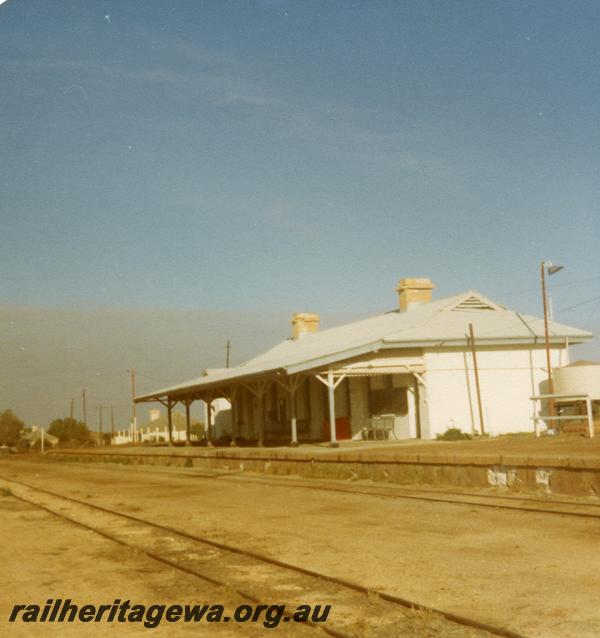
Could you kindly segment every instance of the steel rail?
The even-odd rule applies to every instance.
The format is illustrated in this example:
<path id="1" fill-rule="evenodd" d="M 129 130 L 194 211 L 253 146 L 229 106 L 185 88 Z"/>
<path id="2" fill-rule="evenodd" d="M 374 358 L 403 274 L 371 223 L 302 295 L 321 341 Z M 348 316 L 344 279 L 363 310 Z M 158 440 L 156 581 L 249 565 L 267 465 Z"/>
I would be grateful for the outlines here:
<path id="1" fill-rule="evenodd" d="M 600 503 L 585 503 L 575 501 L 517 495 L 493 494 L 480 494 L 447 490 L 425 489 L 421 488 L 415 489 L 404 487 L 395 487 L 380 486 L 374 487 L 359 485 L 354 488 L 348 486 L 333 488 L 343 492 L 377 496 L 389 496 L 393 497 L 397 494 L 402 496 L 401 489 L 425 494 L 459 496 L 471 498 L 477 498 L 494 499 L 517 502 L 522 501 L 536 503 L 541 505 L 554 504 L 566 506 L 593 508 L 600 508 Z M 269 479 L 251 476 L 242 472 L 220 471 L 222 472 L 199 471 L 194 468 L 172 468 L 174 469 L 184 469 L 186 473 L 201 478 L 210 479 L 243 480 L 250 483 L 269 485 L 279 482 L 276 486 L 288 486 L 302 488 L 322 489 L 329 492 L 332 488 L 328 485 L 324 485 L 315 479 L 305 478 L 300 481 L 276 475 L 270 475 Z M 184 474 L 174 472 L 160 466 L 150 466 L 140 465 L 126 468 L 130 470 L 153 473 L 163 473 L 173 477 L 186 478 Z M 120 464 L 110 463 L 110 469 L 123 469 Z M 84 466 L 98 469 L 98 464 L 83 464 Z M 71 466 L 82 465 L 81 463 L 76 462 L 68 464 Z"/>
<path id="2" fill-rule="evenodd" d="M 353 494 L 389 497 L 400 497 L 404 496 L 401 490 L 425 494 L 456 496 L 481 499 L 494 499 L 517 502 L 522 501 L 536 503 L 541 505 L 554 504 L 564 506 L 568 506 L 592 508 L 600 508 L 600 503 L 585 503 L 574 501 L 551 499 L 542 499 L 533 497 L 513 495 L 481 494 L 445 490 L 425 489 L 421 488 L 415 489 L 403 487 L 373 487 L 365 486 L 332 488 L 328 485 L 316 484 L 310 484 L 304 485 L 297 481 L 291 480 L 278 476 L 274 476 L 275 481 L 280 481 L 276 486 L 286 486 L 302 488 L 320 489 L 324 491 L 338 491 Z M 242 478 L 248 482 L 273 486 L 275 484 L 269 480 L 246 476 L 242 474 L 238 475 L 220 474 L 215 476 L 208 474 L 197 474 L 198 478 L 238 480 Z M 461 504 L 478 505 L 474 502 L 470 503 L 449 500 L 444 502 Z M 140 470 L 150 470 L 150 468 L 141 466 Z M 177 476 L 176 473 L 164 472 L 172 476 Z M 543 512 L 543 510 L 531 509 L 536 512 Z M 302 479 L 309 482 L 315 479 Z"/>
<path id="3" fill-rule="evenodd" d="M 240 597 L 259 605 L 262 601 L 251 594 L 231 586 L 228 582 L 218 580 L 187 567 L 155 553 L 126 542 L 113 535 L 91 526 L 65 514 L 57 512 L 50 508 L 21 496 L 11 493 L 11 496 L 19 500 L 84 529 L 93 532 L 106 539 L 128 548 L 133 549 L 160 563 L 219 587 L 228 588 Z M 53 496 L 97 509 L 115 516 L 120 516 L 127 518 L 183 536 L 179 531 L 161 526 L 110 510 L 82 502 L 63 495 L 59 495 L 40 488 L 28 485 L 22 482 L 0 477 L 4 481 L 18 483 L 31 489 L 47 493 Z M 307 625 L 315 629 L 321 630 L 335 638 L 353 638 L 351 635 L 317 624 L 312 621 L 303 621 Z"/>
<path id="4" fill-rule="evenodd" d="M 203 479 L 238 480 L 242 478 L 245 482 L 280 487 L 295 487 L 301 489 L 325 491 L 340 493 L 375 496 L 385 498 L 414 500 L 506 510 L 543 514 L 596 519 L 600 519 L 600 513 L 562 510 L 545 507 L 549 504 L 563 507 L 600 508 L 600 504 L 592 503 L 581 503 L 570 501 L 563 501 L 556 499 L 538 499 L 530 497 L 484 494 L 477 494 L 453 491 L 443 491 L 418 489 L 369 487 L 365 486 L 351 487 L 304 483 L 315 479 L 291 480 L 276 476 L 271 477 L 267 480 L 259 477 L 249 477 L 243 474 L 231 474 L 227 473 L 215 474 L 199 471 L 193 471 L 187 476 L 194 476 Z M 135 471 L 144 471 L 162 473 L 178 477 L 183 475 L 171 473 L 158 467 L 136 466 Z M 509 504 L 508 501 L 535 503 L 542 507 L 526 507 L 516 504 Z M 457 496 L 468 500 L 455 500 L 444 496 Z M 91 467 L 98 468 L 98 464 L 84 464 Z M 502 503 L 492 503 L 493 499 L 503 501 Z M 481 502 L 476 499 L 487 499 L 489 502 Z M 73 465 L 78 462 L 68 464 Z"/>
<path id="5" fill-rule="evenodd" d="M 0 478 L 8 483 L 12 482 L 36 491 L 108 514 L 126 519 L 200 543 L 208 545 L 222 551 L 241 555 L 274 566 L 312 577 L 367 595 L 375 595 L 388 602 L 407 608 L 435 613 L 454 623 L 506 638 L 527 638 L 516 632 L 457 614 L 445 611 L 367 587 L 346 579 L 336 577 L 298 566 L 254 552 L 186 532 L 182 530 L 84 501 L 15 479 L 10 479 L 0 474 Z M 82 527 L 95 532 L 122 545 L 133 547 L 122 541 L 70 517 L 22 497 L 12 494 L 17 498 Z M 158 561 L 217 585 L 227 585 L 206 577 L 200 573 L 177 564 L 161 556 L 145 550 L 140 551 Z M 345 634 L 316 624 L 315 627 L 324 631 L 330 635 L 342 638 L 350 638 Z M 252 595 L 236 590 L 238 594 L 254 602 L 259 602 Z"/>
<path id="6" fill-rule="evenodd" d="M 308 485 L 300 485 L 294 484 L 293 487 L 316 490 L 350 494 L 375 496 L 384 498 L 414 500 L 455 505 L 461 505 L 494 509 L 516 511 L 522 512 L 596 519 L 600 519 L 600 513 L 568 511 L 555 509 L 528 507 L 503 503 L 482 502 L 475 500 L 459 500 L 437 496 L 429 496 L 413 494 L 385 492 L 368 489 L 350 489 Z M 525 500 L 514 497 L 487 495 L 478 495 L 455 492 L 446 494 L 453 496 L 462 496 L 472 499 L 485 498 L 492 499 L 496 498 L 516 501 Z M 566 506 L 591 507 L 599 507 L 594 504 L 565 503 L 554 500 L 553 504 Z M 546 504 L 543 500 L 527 499 L 542 504 Z M 431 490 L 429 493 L 438 494 Z M 279 483 L 278 487 L 283 485 Z"/>

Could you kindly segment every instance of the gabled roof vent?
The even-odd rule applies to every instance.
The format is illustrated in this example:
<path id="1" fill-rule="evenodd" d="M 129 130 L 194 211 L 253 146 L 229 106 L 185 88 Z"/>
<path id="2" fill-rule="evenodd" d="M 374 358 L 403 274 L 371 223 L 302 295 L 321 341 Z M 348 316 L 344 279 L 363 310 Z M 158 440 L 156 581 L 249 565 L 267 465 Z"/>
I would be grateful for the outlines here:
<path id="1" fill-rule="evenodd" d="M 493 311 L 500 309 L 494 304 L 490 303 L 477 295 L 473 294 L 465 297 L 453 307 L 450 309 L 453 311 Z"/>

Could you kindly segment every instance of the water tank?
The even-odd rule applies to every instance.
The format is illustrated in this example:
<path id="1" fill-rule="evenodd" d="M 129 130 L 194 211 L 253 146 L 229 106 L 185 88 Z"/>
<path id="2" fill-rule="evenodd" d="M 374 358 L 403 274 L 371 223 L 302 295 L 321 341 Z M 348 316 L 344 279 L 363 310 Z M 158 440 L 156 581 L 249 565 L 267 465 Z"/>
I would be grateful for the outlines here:
<path id="1" fill-rule="evenodd" d="M 600 363 L 589 361 L 577 361 L 567 366 L 553 369 L 554 387 L 555 393 L 560 394 L 572 394 L 589 395 L 592 400 L 600 400 Z"/>

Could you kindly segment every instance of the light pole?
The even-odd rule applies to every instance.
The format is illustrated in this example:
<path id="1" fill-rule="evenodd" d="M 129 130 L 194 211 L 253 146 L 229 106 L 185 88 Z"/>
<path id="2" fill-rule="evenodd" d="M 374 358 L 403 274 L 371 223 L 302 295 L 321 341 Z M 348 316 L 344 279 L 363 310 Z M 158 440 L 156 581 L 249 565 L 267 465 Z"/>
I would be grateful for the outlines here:
<path id="1" fill-rule="evenodd" d="M 554 387 L 552 374 L 551 357 L 549 339 L 548 301 L 545 276 L 547 270 L 549 277 L 564 268 L 560 266 L 553 265 L 551 261 L 541 261 L 541 284 L 543 301 L 544 319 L 544 325 L 545 345 L 547 362 L 548 384 L 548 394 L 554 395 Z M 549 404 L 549 416 L 553 417 L 555 410 L 554 399 L 550 397 Z"/>
<path id="2" fill-rule="evenodd" d="M 137 438 L 137 427 L 136 408 L 135 397 L 136 393 L 135 378 L 135 369 L 130 369 L 131 379 L 131 398 L 132 410 L 131 433 L 131 439 L 134 444 Z"/>

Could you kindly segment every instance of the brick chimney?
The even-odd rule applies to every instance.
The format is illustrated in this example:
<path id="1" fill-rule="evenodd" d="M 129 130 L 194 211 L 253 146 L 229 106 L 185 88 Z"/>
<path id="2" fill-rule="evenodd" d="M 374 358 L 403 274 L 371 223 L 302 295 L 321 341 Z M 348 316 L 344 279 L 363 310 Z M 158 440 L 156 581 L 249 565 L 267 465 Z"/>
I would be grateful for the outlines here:
<path id="1" fill-rule="evenodd" d="M 399 298 L 399 305 L 400 311 L 406 311 L 417 305 L 431 301 L 432 294 L 432 290 L 436 286 L 427 278 L 406 278 L 400 280 L 396 288 Z"/>
<path id="2" fill-rule="evenodd" d="M 313 333 L 317 332 L 319 328 L 320 318 L 318 314 L 310 313 L 295 313 L 293 316 L 291 321 L 293 328 L 292 336 L 294 340 L 299 339 L 304 333 Z"/>

